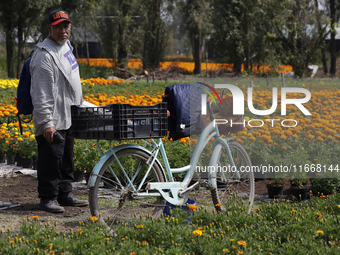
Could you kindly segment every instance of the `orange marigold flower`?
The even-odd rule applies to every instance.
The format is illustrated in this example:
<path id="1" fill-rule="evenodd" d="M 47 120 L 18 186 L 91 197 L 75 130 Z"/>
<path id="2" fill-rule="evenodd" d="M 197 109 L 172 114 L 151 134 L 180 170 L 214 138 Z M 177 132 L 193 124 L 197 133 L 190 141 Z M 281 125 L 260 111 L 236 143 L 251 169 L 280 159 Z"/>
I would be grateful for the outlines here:
<path id="1" fill-rule="evenodd" d="M 317 212 L 318 217 L 319 216 L 321 216 L 323 215 L 319 212 Z"/>
<path id="2" fill-rule="evenodd" d="M 187 207 L 191 210 L 193 210 L 197 209 L 197 206 L 196 205 L 190 205 Z"/>
<path id="3" fill-rule="evenodd" d="M 241 246 L 246 246 L 246 241 L 238 241 L 238 244 Z"/>
<path id="4" fill-rule="evenodd" d="M 93 221 L 98 221 L 98 218 L 95 216 L 93 216 L 89 218 Z"/>

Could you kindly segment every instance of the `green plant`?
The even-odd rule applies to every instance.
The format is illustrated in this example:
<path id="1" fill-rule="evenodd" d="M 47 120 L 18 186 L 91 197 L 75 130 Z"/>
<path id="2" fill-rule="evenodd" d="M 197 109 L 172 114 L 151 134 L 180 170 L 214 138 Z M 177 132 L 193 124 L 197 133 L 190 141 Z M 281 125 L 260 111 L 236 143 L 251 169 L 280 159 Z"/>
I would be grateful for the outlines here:
<path id="1" fill-rule="evenodd" d="M 77 171 L 84 171 L 88 173 L 92 171 L 93 168 L 99 159 L 100 155 L 95 143 L 93 140 L 88 140 L 78 139 L 75 141 L 74 148 L 74 170 Z"/>
<path id="2" fill-rule="evenodd" d="M 17 145 L 17 153 L 21 156 L 25 158 L 32 158 L 37 155 L 37 143 L 34 137 L 23 137 L 19 136 L 16 143 Z"/>
<path id="3" fill-rule="evenodd" d="M 0 152 L 1 154 L 5 153 L 7 149 L 7 145 L 5 144 L 5 140 L 6 141 L 4 136 L 1 134 L 0 137 Z"/>
<path id="4" fill-rule="evenodd" d="M 282 186 L 284 182 L 284 178 L 272 178 L 272 182 L 268 183 L 272 186 Z"/>
<path id="5" fill-rule="evenodd" d="M 289 182 L 290 182 L 292 187 L 296 187 L 300 188 L 306 186 L 307 182 L 307 179 L 305 178 L 290 178 Z"/>
<path id="6" fill-rule="evenodd" d="M 312 187 L 312 191 L 314 195 L 326 195 L 334 193 L 334 191 L 338 190 L 340 187 L 340 179 L 336 178 L 313 178 L 315 179 L 311 179 Z"/>

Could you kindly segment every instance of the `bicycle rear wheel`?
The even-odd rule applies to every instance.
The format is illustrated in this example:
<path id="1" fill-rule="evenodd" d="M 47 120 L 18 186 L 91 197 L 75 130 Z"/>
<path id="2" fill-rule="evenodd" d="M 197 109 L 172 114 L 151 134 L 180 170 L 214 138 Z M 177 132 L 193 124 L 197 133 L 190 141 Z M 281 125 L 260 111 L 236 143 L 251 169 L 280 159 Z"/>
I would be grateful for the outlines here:
<path id="1" fill-rule="evenodd" d="M 247 210 L 250 212 L 253 204 L 255 185 L 253 172 L 251 170 L 251 161 L 245 149 L 236 141 L 233 140 L 228 142 L 232 157 L 236 167 L 236 169 L 231 167 L 231 163 L 225 147 L 220 144 L 215 147 L 216 151 L 212 153 L 217 153 L 217 161 L 214 165 L 216 170 L 213 182 L 217 187 L 211 191 L 214 205 L 217 211 L 224 210 L 223 205 L 232 200 L 234 203 L 233 197 L 237 197 L 236 202 L 246 203 Z"/>
<path id="2" fill-rule="evenodd" d="M 122 149 L 116 153 L 118 160 L 112 154 L 104 163 L 96 179 L 94 187 L 90 188 L 89 195 L 90 210 L 92 215 L 98 217 L 99 221 L 112 228 L 115 223 L 120 222 L 126 222 L 133 217 L 137 216 L 150 214 L 154 218 L 159 218 L 163 210 L 164 200 L 161 196 L 157 196 L 158 192 L 150 190 L 148 197 L 142 197 L 138 196 L 138 192 L 146 192 L 146 185 L 150 182 L 164 182 L 165 178 L 164 173 L 156 161 L 152 167 L 143 184 L 140 185 L 149 167 L 151 160 L 150 155 L 143 151 L 138 149 Z M 123 167 L 126 174 L 121 170 Z"/>

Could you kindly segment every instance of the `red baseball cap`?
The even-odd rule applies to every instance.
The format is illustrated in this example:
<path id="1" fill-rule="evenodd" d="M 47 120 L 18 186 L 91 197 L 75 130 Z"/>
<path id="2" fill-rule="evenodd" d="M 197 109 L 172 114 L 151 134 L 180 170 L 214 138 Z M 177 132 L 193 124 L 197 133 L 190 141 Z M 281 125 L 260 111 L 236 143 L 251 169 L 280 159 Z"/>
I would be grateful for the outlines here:
<path id="1" fill-rule="evenodd" d="M 59 23 L 64 21 L 68 21 L 72 23 L 74 23 L 70 20 L 69 15 L 66 11 L 62 10 L 58 9 L 60 10 L 55 10 L 50 13 L 49 16 L 49 24 L 54 25 L 60 24 Z"/>

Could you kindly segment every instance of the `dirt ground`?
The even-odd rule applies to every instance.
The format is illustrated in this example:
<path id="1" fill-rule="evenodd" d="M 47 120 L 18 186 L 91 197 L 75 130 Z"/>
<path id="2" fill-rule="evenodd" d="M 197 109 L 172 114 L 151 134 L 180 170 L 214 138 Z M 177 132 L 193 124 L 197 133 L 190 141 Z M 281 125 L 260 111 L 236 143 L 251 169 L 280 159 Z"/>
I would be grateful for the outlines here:
<path id="1" fill-rule="evenodd" d="M 5 202 L 9 202 L 14 205 L 20 204 L 20 206 L 15 207 L 4 210 L 0 210 L 0 229 L 5 230 L 8 228 L 18 230 L 20 225 L 20 221 L 28 216 L 39 215 L 41 222 L 58 222 L 58 227 L 59 231 L 67 231 L 71 228 L 76 229 L 80 221 L 85 221 L 91 217 L 89 207 L 65 207 L 65 213 L 54 214 L 46 212 L 40 209 L 39 205 L 39 201 L 37 190 L 37 179 L 29 175 L 17 174 L 17 176 L 12 178 L 0 178 L 0 201 Z M 267 196 L 267 192 L 266 184 L 271 181 L 267 180 L 255 181 L 255 188 L 256 200 Z M 87 199 L 88 195 L 88 189 L 74 189 L 73 192 L 77 198 Z M 289 191 L 290 185 L 286 180 L 284 188 L 284 195 L 280 199 L 290 199 Z"/>
<path id="2" fill-rule="evenodd" d="M 64 228 L 75 228 L 78 226 L 79 222 L 90 218 L 90 214 L 89 207 L 65 207 L 65 212 L 54 214 L 46 212 L 40 209 L 39 205 L 40 199 L 38 198 L 37 185 L 37 179 L 29 175 L 16 174 L 18 176 L 11 178 L 0 178 L 0 201 L 5 202 L 9 202 L 14 205 L 21 204 L 19 206 L 4 210 L 0 210 L 0 229 L 6 230 L 8 228 L 16 230 L 18 227 L 20 221 L 27 216 L 31 216 L 35 215 L 40 216 L 41 222 L 60 222 L 61 231 Z M 76 197 L 87 199 L 88 195 L 88 191 L 85 188 L 80 190 L 72 190 Z"/>

